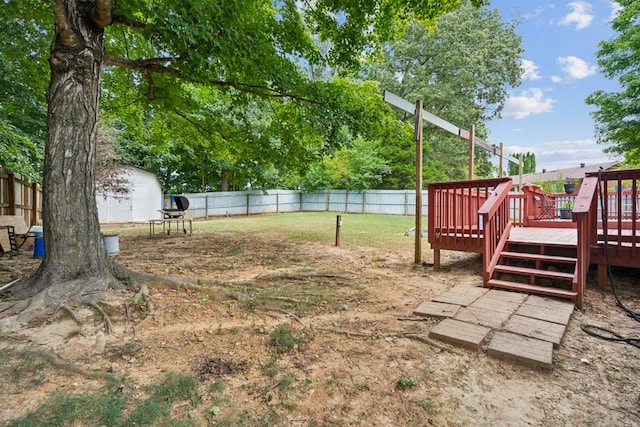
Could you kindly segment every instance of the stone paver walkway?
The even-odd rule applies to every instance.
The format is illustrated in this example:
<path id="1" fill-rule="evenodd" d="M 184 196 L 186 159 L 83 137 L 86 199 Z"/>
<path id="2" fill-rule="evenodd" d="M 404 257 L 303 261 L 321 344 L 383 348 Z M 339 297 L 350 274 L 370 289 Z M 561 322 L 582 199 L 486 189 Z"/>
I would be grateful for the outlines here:
<path id="1" fill-rule="evenodd" d="M 429 337 L 460 346 L 477 350 L 485 350 L 489 356 L 515 361 L 537 367 L 552 369 L 553 349 L 559 346 L 574 308 L 572 303 L 539 296 L 478 287 L 459 285 L 419 306 L 414 311 L 414 315 L 432 317 L 445 318 L 430 331 Z"/>

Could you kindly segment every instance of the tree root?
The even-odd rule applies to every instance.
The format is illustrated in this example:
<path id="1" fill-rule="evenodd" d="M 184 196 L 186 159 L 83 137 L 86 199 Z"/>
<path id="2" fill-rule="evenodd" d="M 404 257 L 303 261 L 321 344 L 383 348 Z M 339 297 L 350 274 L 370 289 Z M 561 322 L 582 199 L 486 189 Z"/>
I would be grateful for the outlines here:
<path id="1" fill-rule="evenodd" d="M 36 357 L 49 363 L 54 367 L 74 373 L 93 379 L 118 379 L 114 374 L 103 372 L 90 371 L 71 363 L 61 361 L 58 356 L 52 353 L 40 350 L 29 350 L 24 349 L 14 351 L 18 356 L 29 357 Z"/>
<path id="2" fill-rule="evenodd" d="M 404 335 L 404 338 L 414 340 L 419 342 L 424 343 L 441 350 L 449 352 L 456 355 L 463 356 L 466 354 L 454 348 L 452 348 L 436 342 L 427 337 L 420 335 L 415 334 L 411 333 L 413 334 L 408 334 Z"/>
<path id="3" fill-rule="evenodd" d="M 307 326 L 302 320 L 300 317 L 288 311 L 277 308 L 269 308 L 265 310 L 274 311 L 287 315 L 287 316 L 292 318 L 295 320 L 304 327 L 308 327 Z"/>
<path id="4" fill-rule="evenodd" d="M 66 313 L 77 325 L 81 327 L 83 326 L 83 322 L 77 318 L 77 317 L 71 308 L 70 308 L 64 304 L 60 304 L 59 309 L 60 309 Z"/>
<path id="5" fill-rule="evenodd" d="M 109 317 L 108 316 L 100 306 L 93 302 L 90 302 L 89 305 L 91 307 L 100 314 L 104 323 L 105 334 L 110 335 L 113 331 L 113 326 Z"/>

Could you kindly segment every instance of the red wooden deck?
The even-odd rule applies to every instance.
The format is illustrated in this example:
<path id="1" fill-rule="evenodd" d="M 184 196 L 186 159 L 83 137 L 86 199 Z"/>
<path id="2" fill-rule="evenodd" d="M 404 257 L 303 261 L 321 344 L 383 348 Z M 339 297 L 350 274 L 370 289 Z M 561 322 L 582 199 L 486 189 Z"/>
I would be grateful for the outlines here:
<path id="1" fill-rule="evenodd" d="M 640 267 L 637 259 L 640 254 L 640 195 L 637 190 L 640 183 L 640 169 L 587 174 L 575 194 L 547 194 L 537 185 L 524 185 L 522 193 L 511 194 L 512 181 L 507 178 L 429 184 L 428 240 L 434 252 L 434 266 L 439 269 L 441 249 L 483 253 L 484 285 L 568 298 L 581 308 L 588 269 L 593 264 L 598 265 L 598 282 L 606 284 L 605 227 L 609 261 L 613 266 Z M 574 207 L 570 219 L 560 219 L 560 209 L 570 204 Z M 511 280 L 511 276 L 525 276 L 525 281 Z"/>

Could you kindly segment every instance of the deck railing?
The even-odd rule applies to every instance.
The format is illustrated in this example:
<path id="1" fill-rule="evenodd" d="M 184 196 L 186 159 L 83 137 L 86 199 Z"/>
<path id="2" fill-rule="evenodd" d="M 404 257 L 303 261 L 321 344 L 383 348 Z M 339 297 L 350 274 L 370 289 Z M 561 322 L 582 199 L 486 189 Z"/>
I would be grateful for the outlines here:
<path id="1" fill-rule="evenodd" d="M 577 256 L 576 273 L 573 281 L 574 289 L 577 293 L 576 300 L 576 305 L 582 309 L 584 296 L 584 289 L 586 285 L 587 275 L 591 261 L 591 248 L 596 244 L 597 236 L 597 215 L 598 211 L 596 194 L 597 190 L 598 181 L 597 177 L 585 177 L 576 196 L 572 214 L 573 218 L 577 225 Z"/>
<path id="2" fill-rule="evenodd" d="M 598 212 L 598 220 L 593 220 L 593 230 L 590 235 L 589 243 L 592 247 L 591 256 L 592 262 L 598 264 L 598 281 L 602 286 L 607 283 L 606 270 L 606 263 L 613 265 L 627 267 L 638 267 L 638 256 L 640 256 L 640 228 L 638 223 L 640 219 L 640 195 L 638 189 L 640 182 L 640 169 L 632 170 L 610 171 L 589 174 L 587 178 L 596 179 L 600 178 L 600 189 L 596 192 L 597 200 L 592 207 L 592 212 Z M 606 235 L 608 254 L 604 253 L 605 227 L 604 218 L 606 218 Z"/>
<path id="3" fill-rule="evenodd" d="M 485 249 L 483 242 L 485 223 L 486 219 L 479 216 L 479 208 L 489 199 L 500 184 L 511 183 L 509 178 L 491 179 L 437 183 L 428 184 L 428 240 L 434 250 L 434 267 L 439 268 L 439 255 L 441 249 L 465 251 L 482 253 Z M 508 205 L 507 210 L 502 214 L 502 218 L 509 219 Z"/>
<path id="4" fill-rule="evenodd" d="M 498 184 L 482 206 L 478 212 L 484 225 L 483 234 L 484 232 L 483 270 L 484 282 L 487 283 L 505 245 L 508 238 L 512 223 L 510 217 L 510 203 L 509 194 L 512 184 L 510 178 L 508 181 Z"/>

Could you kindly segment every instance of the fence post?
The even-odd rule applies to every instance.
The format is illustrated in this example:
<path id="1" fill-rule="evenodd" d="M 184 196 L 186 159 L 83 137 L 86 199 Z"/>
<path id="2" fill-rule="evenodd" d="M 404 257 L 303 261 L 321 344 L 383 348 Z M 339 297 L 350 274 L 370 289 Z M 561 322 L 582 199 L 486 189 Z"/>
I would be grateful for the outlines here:
<path id="1" fill-rule="evenodd" d="M 246 197 L 246 215 L 249 216 L 250 214 L 250 194 L 251 193 L 247 192 Z"/>
<path id="2" fill-rule="evenodd" d="M 299 211 L 302 212 L 303 212 L 303 195 L 302 191 L 299 191 Z"/>
<path id="3" fill-rule="evenodd" d="M 349 194 L 349 190 L 346 190 L 345 197 L 345 213 L 348 213 Z"/>
<path id="4" fill-rule="evenodd" d="M 326 207 L 326 209 L 327 213 L 330 209 L 330 199 L 331 191 L 329 190 L 327 190 Z"/>
<path id="5" fill-rule="evenodd" d="M 279 192 L 276 192 L 276 213 L 279 213 Z"/>
<path id="6" fill-rule="evenodd" d="M 31 188 L 31 208 L 30 221 L 30 225 L 34 225 L 37 224 L 37 217 L 38 195 L 38 187 L 37 183 L 32 183 Z"/>
<path id="7" fill-rule="evenodd" d="M 366 213 L 365 212 L 366 202 L 366 191 L 364 191 L 362 192 L 363 196 L 362 209 L 362 214 Z"/>
<path id="8" fill-rule="evenodd" d="M 16 209 L 16 205 L 15 182 L 15 175 L 10 173 L 8 176 L 8 184 L 7 188 L 8 196 L 8 200 L 7 215 L 15 215 Z"/>

